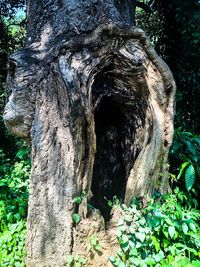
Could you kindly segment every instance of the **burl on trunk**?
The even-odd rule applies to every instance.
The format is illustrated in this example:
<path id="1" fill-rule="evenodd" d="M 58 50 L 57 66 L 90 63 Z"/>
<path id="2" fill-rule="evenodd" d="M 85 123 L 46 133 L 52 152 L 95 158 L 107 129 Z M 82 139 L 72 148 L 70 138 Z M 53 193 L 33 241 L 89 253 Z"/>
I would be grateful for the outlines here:
<path id="1" fill-rule="evenodd" d="M 79 250 L 82 255 L 89 236 L 95 233 L 99 236 L 105 246 L 102 255 L 88 259 L 88 266 L 109 266 L 108 259 L 109 254 L 116 245 L 112 231 L 113 223 L 117 218 L 114 213 L 112 217 L 106 200 L 115 196 L 129 205 L 133 196 L 150 196 L 156 189 L 163 193 L 169 190 L 167 168 L 167 156 L 172 141 L 175 85 L 171 72 L 167 66 L 152 48 L 144 32 L 134 26 L 134 1 L 100 0 L 42 0 L 28 1 L 28 33 L 26 47 L 10 56 L 7 86 L 10 97 L 5 109 L 4 118 L 6 126 L 15 134 L 24 138 L 31 143 L 32 168 L 31 172 L 28 216 L 27 249 L 26 266 L 66 266 L 67 255 L 75 253 Z M 79 207 L 72 200 L 84 191 L 86 196 Z M 74 225 L 72 216 L 77 210 L 82 218 L 78 226 Z M 88 210 L 88 202 L 95 208 Z M 104 227 L 104 218 L 107 223 L 107 228 Z"/>

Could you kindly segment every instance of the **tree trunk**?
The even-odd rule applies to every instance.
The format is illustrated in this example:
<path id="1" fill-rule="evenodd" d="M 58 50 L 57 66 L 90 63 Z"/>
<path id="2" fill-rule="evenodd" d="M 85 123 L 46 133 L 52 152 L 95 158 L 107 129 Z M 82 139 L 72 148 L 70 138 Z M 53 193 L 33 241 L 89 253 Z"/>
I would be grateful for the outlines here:
<path id="1" fill-rule="evenodd" d="M 155 53 L 143 31 L 134 27 L 134 1 L 116 0 L 56 0 L 28 1 L 28 34 L 26 47 L 11 56 L 7 81 L 10 97 L 5 109 L 4 117 L 5 123 L 12 132 L 28 140 L 32 148 L 32 164 L 29 201 L 26 266 L 66 266 L 67 255 L 75 253 L 87 255 L 85 247 L 89 237 L 97 234 L 104 245 L 103 254 L 88 258 L 87 266 L 109 266 L 108 256 L 112 254 L 117 245 L 113 236 L 113 228 L 118 217 L 113 210 L 113 217 L 106 201 L 114 196 L 129 205 L 133 196 L 150 196 L 156 189 L 163 193 L 169 191 L 167 167 L 167 156 L 172 141 L 175 85 L 171 72 L 166 65 Z M 72 201 L 83 192 L 87 195 L 79 206 Z M 78 212 L 82 221 L 77 225 L 73 224 L 72 215 Z M 105 231 L 104 219 L 108 223 Z M 88 202 L 93 208 L 88 209 Z"/>

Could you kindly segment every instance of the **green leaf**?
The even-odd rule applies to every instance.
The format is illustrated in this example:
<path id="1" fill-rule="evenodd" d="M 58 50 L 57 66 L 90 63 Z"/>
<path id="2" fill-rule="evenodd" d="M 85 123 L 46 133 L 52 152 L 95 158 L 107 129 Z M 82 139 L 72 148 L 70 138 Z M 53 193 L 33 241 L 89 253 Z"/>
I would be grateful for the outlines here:
<path id="1" fill-rule="evenodd" d="M 135 243 L 133 241 L 129 240 L 129 245 L 131 248 L 135 248 Z"/>
<path id="2" fill-rule="evenodd" d="M 151 237 L 152 241 L 152 242 L 156 250 L 157 253 L 160 249 L 160 244 L 158 240 L 155 236 L 153 236 Z"/>
<path id="3" fill-rule="evenodd" d="M 168 247 L 170 243 L 169 240 L 165 239 L 163 239 L 164 248 Z"/>
<path id="4" fill-rule="evenodd" d="M 135 229 L 133 225 L 132 224 L 129 228 L 129 230 L 131 234 L 135 234 Z"/>
<path id="5" fill-rule="evenodd" d="M 186 188 L 189 192 L 193 186 L 195 182 L 195 177 L 196 179 L 195 174 L 195 170 L 193 166 L 194 165 L 189 165 L 189 166 L 186 171 L 185 174 L 185 180 Z"/>
<path id="6" fill-rule="evenodd" d="M 188 232 L 188 226 L 185 222 L 184 224 L 183 222 L 182 227 L 184 234 L 187 234 Z"/>
<path id="7" fill-rule="evenodd" d="M 116 257 L 114 256 L 110 256 L 109 259 L 111 262 L 111 263 L 115 263 L 116 261 Z"/>
<path id="8" fill-rule="evenodd" d="M 141 262 L 142 261 L 138 258 L 134 258 L 131 262 L 133 262 L 134 265 L 131 266 L 140 266 Z"/>
<path id="9" fill-rule="evenodd" d="M 173 223 L 171 219 L 167 218 L 166 217 L 165 221 L 167 224 L 173 226 Z"/>
<path id="10" fill-rule="evenodd" d="M 1 179 L 0 182 L 0 186 L 6 186 L 7 184 L 7 180 L 5 179 Z"/>
<path id="11" fill-rule="evenodd" d="M 169 234 L 172 239 L 175 235 L 176 231 L 175 232 L 175 227 L 173 226 L 169 226 L 168 231 Z"/>
<path id="12" fill-rule="evenodd" d="M 80 215 L 78 213 L 74 213 L 76 214 L 72 214 L 74 215 L 72 217 L 74 221 L 77 225 L 80 221 Z"/>
<path id="13" fill-rule="evenodd" d="M 132 222 L 132 217 L 130 215 L 126 215 L 125 217 L 125 221 L 128 222 Z"/>
<path id="14" fill-rule="evenodd" d="M 138 239 L 143 243 L 145 240 L 145 234 L 143 233 L 136 233 L 136 238 Z"/>
<path id="15" fill-rule="evenodd" d="M 154 265 L 156 262 L 154 258 L 149 257 L 145 259 L 145 263 L 150 266 Z"/>
<path id="16" fill-rule="evenodd" d="M 95 236 L 91 236 L 90 241 L 91 245 L 94 246 L 98 244 L 98 238 Z"/>
<path id="17" fill-rule="evenodd" d="M 126 226 L 124 225 L 122 225 L 118 227 L 118 230 L 122 231 L 120 232 L 125 232 L 126 230 Z"/>
<path id="18" fill-rule="evenodd" d="M 127 243 L 129 239 L 127 235 L 122 235 L 122 239 L 121 237 L 122 243 Z"/>
<path id="19" fill-rule="evenodd" d="M 111 200 L 107 200 L 109 201 L 107 203 L 109 207 L 113 207 L 113 204 Z"/>
<path id="20" fill-rule="evenodd" d="M 169 238 L 169 234 L 167 230 L 165 229 L 162 230 L 162 231 L 166 238 Z"/>
<path id="21" fill-rule="evenodd" d="M 189 223 L 189 227 L 192 231 L 196 233 L 196 227 L 194 223 Z"/>
<path id="22" fill-rule="evenodd" d="M 129 250 L 129 243 L 127 242 L 128 243 L 123 243 L 122 246 L 121 246 L 123 251 L 126 252 Z"/>
<path id="23" fill-rule="evenodd" d="M 101 249 L 101 247 L 99 243 L 95 245 L 94 248 L 96 251 L 100 251 Z"/>
<path id="24" fill-rule="evenodd" d="M 177 180 L 181 177 L 185 169 L 190 163 L 191 162 L 184 162 L 181 166 L 179 173 L 177 177 Z"/>
<path id="25" fill-rule="evenodd" d="M 163 251 L 160 251 L 159 253 L 153 256 L 156 262 L 160 262 L 163 258 L 164 260 L 165 255 L 164 255 Z"/>
<path id="26" fill-rule="evenodd" d="M 121 250 L 120 249 L 117 253 L 117 254 L 122 261 L 125 261 L 126 259 L 126 254 Z"/>
<path id="27" fill-rule="evenodd" d="M 135 256 L 137 255 L 137 249 L 135 248 L 131 248 L 130 253 L 130 255 Z"/>
<path id="28" fill-rule="evenodd" d="M 74 203 L 79 204 L 82 202 L 82 197 L 78 196 L 80 197 L 75 197 L 73 200 Z"/>
<path id="29" fill-rule="evenodd" d="M 119 261 L 117 266 L 120 267 L 126 267 L 126 265 L 121 261 Z"/>
<path id="30" fill-rule="evenodd" d="M 67 258 L 67 262 L 68 264 L 72 264 L 74 260 L 74 257 L 72 255 L 68 255 Z"/>
<path id="31" fill-rule="evenodd" d="M 186 143 L 188 149 L 192 156 L 192 160 L 196 162 L 197 160 L 196 153 L 196 149 L 195 144 L 194 144 L 190 141 L 187 140 L 185 143 Z"/>

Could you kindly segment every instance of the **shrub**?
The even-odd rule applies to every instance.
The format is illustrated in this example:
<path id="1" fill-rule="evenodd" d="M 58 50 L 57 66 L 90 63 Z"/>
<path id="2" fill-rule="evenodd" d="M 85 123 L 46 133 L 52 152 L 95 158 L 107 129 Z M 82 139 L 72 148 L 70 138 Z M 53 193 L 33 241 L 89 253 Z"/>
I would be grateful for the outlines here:
<path id="1" fill-rule="evenodd" d="M 118 224 L 117 236 L 120 247 L 120 251 L 114 256 L 110 257 L 110 260 L 114 266 L 122 267 L 133 266 L 140 266 L 144 267 L 149 266 L 163 267 L 172 266 L 182 267 L 191 266 L 200 266 L 200 229 L 199 224 L 200 212 L 196 210 L 193 203 L 187 195 L 177 189 L 173 193 L 161 197 L 155 196 L 149 201 L 145 208 L 140 202 L 133 201 L 130 207 L 122 205 L 122 208 L 124 215 L 121 219 Z"/>
<path id="2" fill-rule="evenodd" d="M 25 252 L 24 245 L 25 234 L 26 226 L 27 208 L 28 202 L 28 181 L 30 169 L 29 151 L 26 146 L 22 145 L 18 151 L 16 155 L 15 160 L 13 161 L 6 157 L 2 150 L 0 150 L 0 264 L 1 267 L 7 266 L 12 267 L 25 266 L 23 262 L 23 257 Z"/>

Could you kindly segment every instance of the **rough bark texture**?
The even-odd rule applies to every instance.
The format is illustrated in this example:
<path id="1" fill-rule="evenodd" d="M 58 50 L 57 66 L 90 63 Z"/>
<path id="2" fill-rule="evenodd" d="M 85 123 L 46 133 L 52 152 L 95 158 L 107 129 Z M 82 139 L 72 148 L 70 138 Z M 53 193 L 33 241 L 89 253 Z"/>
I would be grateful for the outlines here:
<path id="1" fill-rule="evenodd" d="M 107 257 L 116 247 L 116 243 L 113 239 L 113 219 L 107 206 L 105 198 L 110 199 L 115 195 L 129 204 L 133 196 L 150 196 L 157 188 L 163 193 L 169 190 L 167 174 L 167 156 L 172 141 L 175 85 L 171 72 L 163 61 L 155 53 L 143 31 L 134 27 L 134 1 L 100 0 L 77 1 L 73 0 L 35 0 L 28 2 L 28 37 L 26 47 L 10 57 L 7 85 L 10 96 L 4 112 L 5 123 L 12 132 L 28 140 L 32 148 L 32 167 L 30 185 L 26 266 L 65 266 L 67 255 L 76 253 L 78 248 L 81 255 L 86 255 L 82 246 L 90 235 L 96 233 L 105 245 L 103 252 L 96 260 L 91 256 L 87 266 L 109 266 Z M 72 199 L 83 191 L 88 195 L 78 208 Z M 78 211 L 81 216 L 81 222 L 77 227 L 73 224 L 72 214 Z M 106 220 L 110 222 L 105 230 L 103 217 L 96 210 L 99 209 Z M 88 210 L 88 200 L 96 209 Z M 91 229 L 87 228 L 91 222 Z"/>

